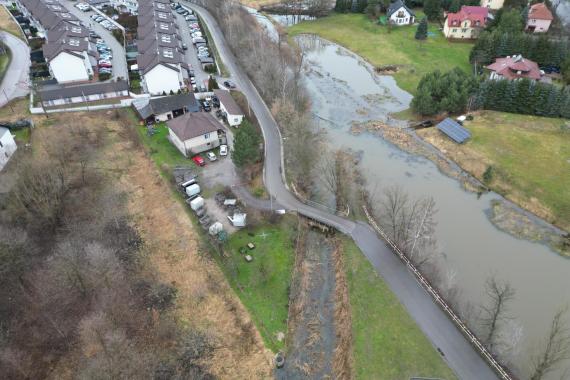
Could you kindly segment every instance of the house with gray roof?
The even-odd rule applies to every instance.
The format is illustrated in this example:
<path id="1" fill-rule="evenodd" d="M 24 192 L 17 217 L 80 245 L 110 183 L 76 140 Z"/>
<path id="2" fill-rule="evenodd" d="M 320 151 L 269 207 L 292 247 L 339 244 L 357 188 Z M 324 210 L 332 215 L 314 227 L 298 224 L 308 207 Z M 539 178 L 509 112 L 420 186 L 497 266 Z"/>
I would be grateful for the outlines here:
<path id="1" fill-rule="evenodd" d="M 177 92 L 185 86 L 188 66 L 185 62 L 179 30 L 172 13 L 169 3 L 162 0 L 145 0 L 139 2 L 137 37 L 137 46 L 138 50 L 137 63 L 143 89 L 151 95 L 165 95 Z"/>
<path id="2" fill-rule="evenodd" d="M 104 100 L 117 98 L 124 98 L 129 96 L 129 84 L 125 81 L 119 81 L 115 82 L 102 82 L 98 83 L 72 86 L 68 85 L 63 85 L 49 86 L 49 88 L 44 88 L 38 91 L 38 97 L 44 107 L 50 107 L 63 105 Z"/>
<path id="3" fill-rule="evenodd" d="M 193 93 L 189 93 L 187 94 L 182 94 L 151 98 L 143 98 L 133 101 L 132 106 L 139 117 L 145 124 L 170 120 L 190 112 L 200 112 L 200 106 Z"/>
<path id="4" fill-rule="evenodd" d="M 396 0 L 390 4 L 387 10 L 387 17 L 390 23 L 397 26 L 408 25 L 412 25 L 415 21 L 415 15 L 413 11 L 405 5 L 402 0 Z"/>
<path id="5" fill-rule="evenodd" d="M 223 125 L 219 122 L 210 113 L 202 112 L 192 112 L 168 121 L 167 124 L 169 132 L 169 139 L 185 157 L 190 157 L 196 154 L 213 149 L 223 144 L 226 144 L 226 134 Z"/>
<path id="6" fill-rule="evenodd" d="M 219 99 L 220 104 L 220 108 L 226 115 L 226 119 L 229 125 L 236 127 L 240 125 L 243 120 L 244 116 L 243 112 L 232 96 L 230 92 L 225 90 L 219 89 L 214 89 L 213 91 L 215 96 Z"/>

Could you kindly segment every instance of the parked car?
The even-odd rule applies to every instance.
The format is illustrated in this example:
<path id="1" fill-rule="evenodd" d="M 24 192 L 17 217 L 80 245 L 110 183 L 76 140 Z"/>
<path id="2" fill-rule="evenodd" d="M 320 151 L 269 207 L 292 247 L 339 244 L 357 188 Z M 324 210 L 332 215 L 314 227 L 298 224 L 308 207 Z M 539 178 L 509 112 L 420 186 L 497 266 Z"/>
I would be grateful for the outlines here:
<path id="1" fill-rule="evenodd" d="M 209 151 L 208 153 L 207 151 L 207 156 L 210 161 L 216 161 L 217 159 L 217 157 L 213 152 Z"/>
<path id="2" fill-rule="evenodd" d="M 198 88 L 199 92 L 206 92 L 207 90 L 205 86 L 204 85 L 200 85 Z"/>
<path id="3" fill-rule="evenodd" d="M 176 9 L 176 13 L 181 14 L 185 12 L 184 8 L 183 8 L 179 6 L 178 8 L 174 8 Z"/>
<path id="4" fill-rule="evenodd" d="M 110 68 L 105 68 L 101 67 L 100 69 L 99 67 L 99 74 L 112 74 L 112 69 Z"/>
<path id="5" fill-rule="evenodd" d="M 103 62 L 102 64 L 101 61 L 98 65 L 100 66 L 98 67 L 108 68 L 112 68 L 112 64 L 110 63 Z"/>
<path id="6" fill-rule="evenodd" d="M 236 87 L 236 85 L 232 82 L 228 80 L 227 80 L 223 82 L 224 86 L 231 89 L 235 89 Z"/>
<path id="7" fill-rule="evenodd" d="M 192 159 L 196 165 L 200 166 L 204 166 L 206 165 L 205 160 L 199 155 L 197 155 L 192 158 Z"/>
<path id="8" fill-rule="evenodd" d="M 208 101 L 204 101 L 202 102 L 202 106 L 204 110 L 204 111 L 209 112 L 211 111 L 211 106 L 209 102 Z"/>
<path id="9" fill-rule="evenodd" d="M 200 32 L 193 32 L 192 34 L 191 32 L 191 37 L 194 38 L 203 38 L 202 33 Z"/>
<path id="10" fill-rule="evenodd" d="M 188 48 L 187 44 L 183 43 L 182 46 L 183 50 L 187 50 Z"/>
<path id="11" fill-rule="evenodd" d="M 228 148 L 227 145 L 221 145 L 220 148 L 220 153 L 219 151 L 220 156 L 227 156 L 228 152 Z"/>
<path id="12" fill-rule="evenodd" d="M 194 77 L 191 77 L 190 80 L 191 84 L 194 85 L 196 84 L 196 81 Z"/>
<path id="13" fill-rule="evenodd" d="M 195 18 L 195 16 L 194 16 L 190 13 L 188 13 L 190 14 L 185 16 L 185 20 L 187 21 L 191 20 Z"/>
<path id="14" fill-rule="evenodd" d="M 215 96 L 213 96 L 212 99 L 212 103 L 213 107 L 218 108 L 220 107 L 220 103 L 219 99 Z"/>
<path id="15" fill-rule="evenodd" d="M 189 23 L 189 27 L 192 28 L 199 28 L 199 24 L 197 23 Z"/>

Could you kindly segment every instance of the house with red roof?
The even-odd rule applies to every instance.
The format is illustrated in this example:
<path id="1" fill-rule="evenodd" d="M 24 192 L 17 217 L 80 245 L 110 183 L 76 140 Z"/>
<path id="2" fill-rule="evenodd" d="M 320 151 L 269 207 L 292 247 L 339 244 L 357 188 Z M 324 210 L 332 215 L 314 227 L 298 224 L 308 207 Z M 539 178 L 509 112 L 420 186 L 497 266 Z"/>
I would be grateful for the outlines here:
<path id="1" fill-rule="evenodd" d="M 494 63 L 486 67 L 490 72 L 490 79 L 502 79 L 513 80 L 525 78 L 532 80 L 541 80 L 543 74 L 536 62 L 523 58 L 522 55 L 514 55 L 512 56 L 508 56 L 504 58 L 496 58 Z"/>
<path id="2" fill-rule="evenodd" d="M 548 8 L 544 3 L 536 3 L 529 8 L 527 21 L 526 25 L 525 30 L 534 33 L 543 33 L 547 32 L 549 28 L 551 23 L 554 18 L 551 12 Z"/>
<path id="3" fill-rule="evenodd" d="M 447 13 L 445 19 L 443 32 L 447 39 L 476 39 L 485 27 L 489 18 L 489 11 L 486 7 L 476 6 L 462 6 L 459 12 L 455 13 Z"/>

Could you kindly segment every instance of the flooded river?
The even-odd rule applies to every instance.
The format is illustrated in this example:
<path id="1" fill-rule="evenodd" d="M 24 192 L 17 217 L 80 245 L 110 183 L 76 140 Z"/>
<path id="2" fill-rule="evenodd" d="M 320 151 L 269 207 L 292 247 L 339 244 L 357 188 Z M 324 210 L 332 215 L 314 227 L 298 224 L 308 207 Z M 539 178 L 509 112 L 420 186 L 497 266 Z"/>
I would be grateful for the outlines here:
<path id="1" fill-rule="evenodd" d="M 377 136 L 367 133 L 356 135 L 349 133 L 352 121 L 381 120 L 390 123 L 395 123 L 387 114 L 407 108 L 413 96 L 398 88 L 392 77 L 375 75 L 370 66 L 345 49 L 314 36 L 300 36 L 297 41 L 306 51 L 305 83 L 312 100 L 312 109 L 321 127 L 326 130 L 331 148 L 349 148 L 362 154 L 361 168 L 371 190 L 397 184 L 414 196 L 432 196 L 437 203 L 437 239 L 445 256 L 446 266 L 457 273 L 457 282 L 465 300 L 477 305 L 484 299 L 483 288 L 486 279 L 491 273 L 507 281 L 516 289 L 516 297 L 510 312 L 522 323 L 524 330 L 524 344 L 517 364 L 523 367 L 531 346 L 546 333 L 553 314 L 561 305 L 570 304 L 569 280 L 570 276 L 570 260 L 561 257 L 543 245 L 519 239 L 497 229 L 489 220 L 487 216 L 492 200 L 500 198 L 497 194 L 489 193 L 478 198 L 476 194 L 464 191 L 456 180 L 443 175 L 431 161 L 404 152 Z"/>

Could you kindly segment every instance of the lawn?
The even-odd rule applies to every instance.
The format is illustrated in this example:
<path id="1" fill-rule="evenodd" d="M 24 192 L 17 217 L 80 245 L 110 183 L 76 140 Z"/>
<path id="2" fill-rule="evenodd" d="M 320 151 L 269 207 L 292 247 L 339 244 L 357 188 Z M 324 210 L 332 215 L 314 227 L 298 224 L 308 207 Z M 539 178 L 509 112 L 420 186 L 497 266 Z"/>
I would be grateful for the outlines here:
<path id="1" fill-rule="evenodd" d="M 11 52 L 6 46 L 6 53 L 2 55 L 0 55 L 0 83 L 1 83 L 5 75 L 11 60 Z"/>
<path id="2" fill-rule="evenodd" d="M 419 81 L 424 74 L 437 69 L 447 71 L 457 66 L 469 73 L 471 69 L 468 59 L 472 43 L 454 43 L 448 42 L 435 24 L 430 24 L 428 31 L 432 33 L 424 43 L 420 44 L 414 37 L 416 30 L 416 26 L 403 26 L 389 28 L 378 24 L 362 14 L 331 14 L 333 15 L 313 21 L 302 22 L 289 28 L 289 32 L 291 36 L 303 33 L 312 33 L 339 44 L 345 47 L 364 58 L 376 67 L 386 65 L 397 65 L 401 68 L 394 76 L 399 86 L 410 93 L 414 94 Z M 415 11 L 418 19 L 424 16 L 419 11 Z"/>
<path id="3" fill-rule="evenodd" d="M 352 311 L 353 351 L 355 379 L 374 379 L 395 380 L 408 379 L 413 376 L 430 378 L 455 379 L 453 372 L 449 369 L 440 356 L 385 283 L 377 274 L 364 256 L 351 240 L 344 238 L 343 243 L 350 302 Z"/>
<path id="4" fill-rule="evenodd" d="M 9 13 L 4 6 L 0 6 L 0 29 L 8 32 L 19 38 L 25 40 L 24 36 L 23 36 L 18 24 L 12 19 Z"/>
<path id="5" fill-rule="evenodd" d="M 294 260 L 294 239 L 296 235 L 296 224 L 294 219 L 285 219 L 278 225 L 263 225 L 252 230 L 242 230 L 231 235 L 225 252 L 230 256 L 221 261 L 222 267 L 230 283 L 248 310 L 261 334 L 267 347 L 275 352 L 285 347 L 285 340 L 279 342 L 276 337 L 278 332 L 287 333 L 287 325 L 289 288 Z M 253 258 L 253 262 L 247 263 L 244 258 L 245 254 L 239 252 L 241 247 L 242 251 L 250 241 L 256 246 L 253 250 L 246 249 L 246 254 L 250 254 Z"/>
<path id="6" fill-rule="evenodd" d="M 473 121 L 466 121 L 465 126 L 472 132 L 472 139 L 465 144 L 460 146 L 452 143 L 435 131 L 424 130 L 419 133 L 430 142 L 442 150 L 466 170 L 481 180 L 485 171 L 489 166 L 493 167 L 493 174 L 487 185 L 515 202 L 565 229 L 570 231 L 570 124 L 569 120 L 547 118 L 490 111 L 476 113 Z"/>

